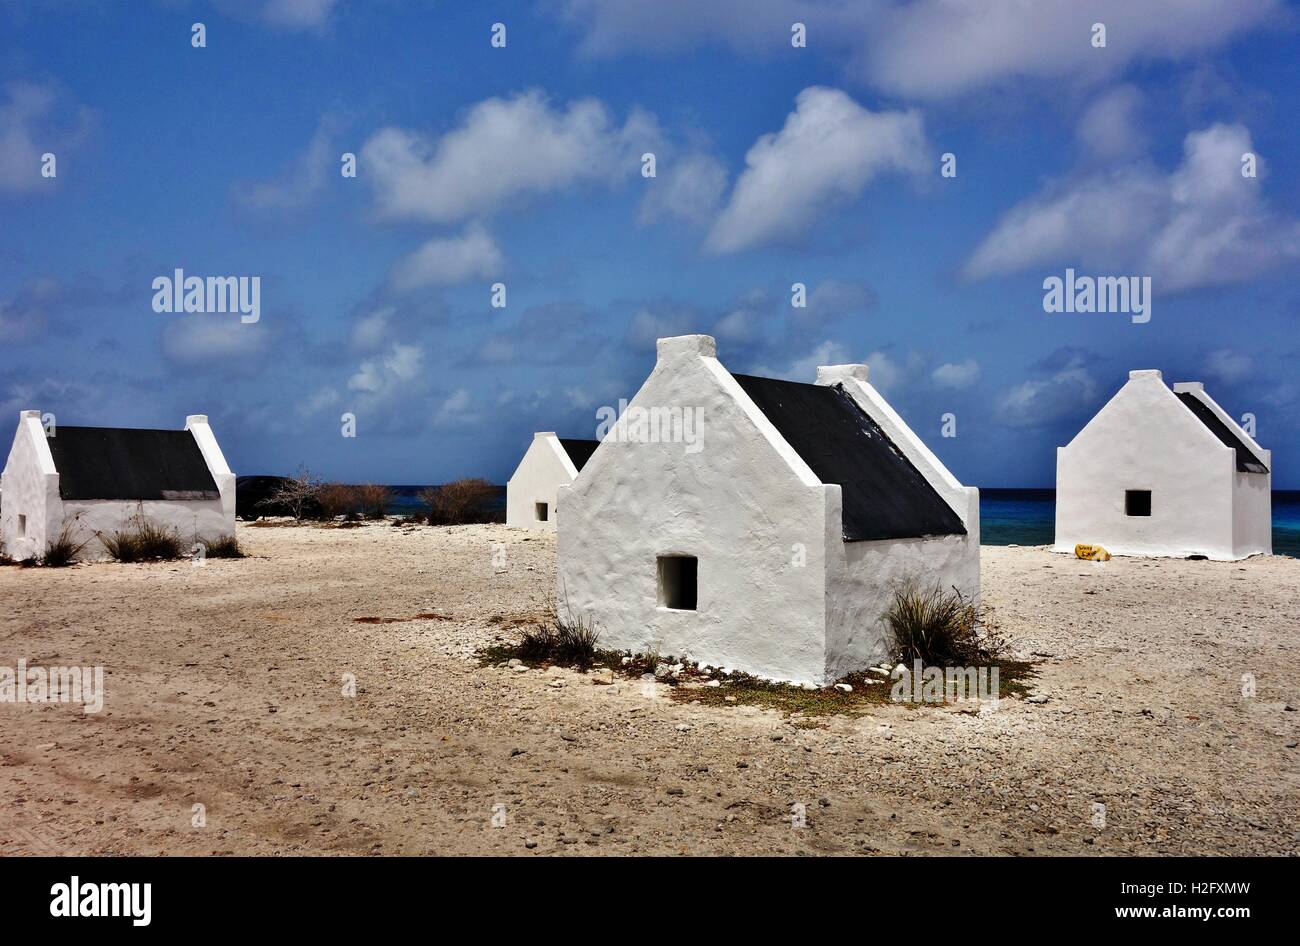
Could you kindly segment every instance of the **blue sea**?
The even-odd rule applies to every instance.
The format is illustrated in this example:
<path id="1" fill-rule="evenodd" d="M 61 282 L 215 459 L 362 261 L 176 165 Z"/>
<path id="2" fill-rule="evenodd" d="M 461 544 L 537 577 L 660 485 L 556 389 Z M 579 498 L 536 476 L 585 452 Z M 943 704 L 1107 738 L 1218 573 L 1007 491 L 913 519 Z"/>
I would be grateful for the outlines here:
<path id="1" fill-rule="evenodd" d="M 981 543 L 987 545 L 1042 545 L 1052 543 L 1054 538 L 1055 489 L 1004 489 L 980 488 Z M 1273 491 L 1272 502 L 1273 524 L 1273 550 L 1275 554 L 1300 557 L 1300 490 Z"/>
<path id="2" fill-rule="evenodd" d="M 987 545 L 1048 545 L 1054 541 L 1055 489 L 1005 489 L 981 488 L 981 543 Z M 1300 490 L 1273 491 L 1273 553 L 1300 558 Z M 391 515 L 407 515 L 419 512 L 422 507 L 417 495 L 426 487 L 418 485 L 395 485 Z M 505 487 L 501 486 L 491 505 L 494 510 L 505 511 Z"/>

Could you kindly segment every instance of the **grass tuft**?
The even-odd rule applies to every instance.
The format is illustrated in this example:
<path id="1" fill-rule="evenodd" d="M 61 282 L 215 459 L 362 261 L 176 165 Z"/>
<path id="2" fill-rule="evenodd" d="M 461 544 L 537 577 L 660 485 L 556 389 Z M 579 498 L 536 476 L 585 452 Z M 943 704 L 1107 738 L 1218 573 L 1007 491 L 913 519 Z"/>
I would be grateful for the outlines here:
<path id="1" fill-rule="evenodd" d="M 237 559 L 246 557 L 246 553 L 242 550 L 235 535 L 228 535 L 213 539 L 201 539 L 205 552 L 205 559 Z"/>
<path id="2" fill-rule="evenodd" d="M 119 562 L 128 563 L 155 560 L 172 560 L 186 557 L 187 551 L 178 533 L 144 517 L 142 513 L 137 513 L 125 528 L 119 530 L 108 536 L 97 533 L 111 557 Z"/>
<path id="3" fill-rule="evenodd" d="M 883 617 L 892 637 L 893 651 L 899 661 L 909 664 L 918 659 L 926 666 L 966 666 L 997 661 L 1005 647 L 1005 642 L 982 609 L 955 589 L 948 593 L 937 585 L 927 590 L 910 581 L 895 589 L 893 601 Z"/>

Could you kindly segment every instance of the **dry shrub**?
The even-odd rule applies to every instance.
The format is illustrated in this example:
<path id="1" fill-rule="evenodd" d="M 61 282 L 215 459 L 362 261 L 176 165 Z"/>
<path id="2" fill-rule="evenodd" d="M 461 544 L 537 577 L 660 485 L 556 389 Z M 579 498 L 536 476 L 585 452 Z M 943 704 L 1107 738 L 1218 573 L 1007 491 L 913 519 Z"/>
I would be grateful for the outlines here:
<path id="1" fill-rule="evenodd" d="M 547 661 L 586 668 L 592 666 L 596 657 L 598 634 L 592 622 L 580 618 L 572 622 L 563 620 L 557 617 L 545 625 L 531 627 L 524 631 L 518 651 L 520 659 L 532 662 Z"/>
<path id="2" fill-rule="evenodd" d="M 113 559 L 126 563 L 161 559 L 170 560 L 185 557 L 186 549 L 179 535 L 175 530 L 164 527 L 146 518 L 141 509 L 126 525 L 109 536 L 96 533 Z"/>
<path id="3" fill-rule="evenodd" d="M 488 501 L 496 495 L 496 488 L 482 478 L 466 478 L 422 491 L 419 498 L 427 510 L 428 521 L 434 525 L 453 525 L 486 522 L 489 518 L 485 507 Z"/>
<path id="4" fill-rule="evenodd" d="M 981 608 L 954 588 L 949 592 L 937 586 L 925 590 L 912 581 L 895 589 L 893 602 L 883 617 L 892 634 L 895 656 L 906 664 L 918 659 L 926 666 L 967 666 L 996 660 L 1006 645 L 996 628 L 987 622 Z"/>
<path id="5" fill-rule="evenodd" d="M 205 558 L 214 559 L 224 558 L 235 559 L 246 557 L 235 536 L 230 535 L 212 539 L 201 539 L 205 552 Z"/>
<path id="6" fill-rule="evenodd" d="M 320 486 L 315 495 L 316 500 L 320 506 L 322 518 L 330 520 L 361 509 L 362 501 L 359 487 L 337 483 L 328 483 Z"/>
<path id="7" fill-rule="evenodd" d="M 36 559 L 36 564 L 46 567 L 65 567 L 71 565 L 79 554 L 88 543 L 89 538 L 78 543 L 71 536 L 71 530 L 76 521 L 75 516 L 72 521 L 64 523 L 57 537 L 47 543 L 44 553 Z"/>
<path id="8" fill-rule="evenodd" d="M 380 519 L 384 518 L 393 499 L 393 491 L 387 486 L 375 484 L 365 484 L 356 488 L 361 512 L 367 519 Z"/>

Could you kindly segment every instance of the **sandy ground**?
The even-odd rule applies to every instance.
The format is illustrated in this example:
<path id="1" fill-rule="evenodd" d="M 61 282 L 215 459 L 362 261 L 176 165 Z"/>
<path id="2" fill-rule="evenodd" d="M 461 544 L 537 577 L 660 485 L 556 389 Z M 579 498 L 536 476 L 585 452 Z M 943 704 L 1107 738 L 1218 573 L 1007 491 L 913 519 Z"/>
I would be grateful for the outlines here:
<path id="1" fill-rule="evenodd" d="M 103 665 L 108 701 L 98 716 L 69 705 L 0 704 L 0 853 L 155 854 L 760 854 L 764 853 L 1295 854 L 1300 848 L 1300 712 L 1300 561 L 1276 557 L 1237 563 L 1124 560 L 1095 565 L 1028 548 L 983 548 L 984 592 L 1020 655 L 1043 654 L 1037 689 L 1047 703 L 1004 700 L 995 712 L 979 715 L 885 705 L 863 718 L 831 718 L 814 727 L 753 707 L 681 705 L 632 681 L 601 687 L 575 671 L 511 671 L 477 665 L 470 653 L 505 633 L 490 618 L 527 616 L 542 607 L 554 570 L 554 540 L 490 526 L 405 530 L 379 524 L 349 530 L 239 526 L 253 559 L 205 564 L 89 565 L 63 570 L 0 568 L 0 665 Z M 367 625 L 356 617 L 408 617 L 424 612 L 452 617 Z M 1254 698 L 1241 696 L 1243 673 L 1258 680 Z M 344 673 L 357 680 L 356 697 L 343 696 Z M 504 544 L 506 568 L 495 572 L 492 556 Z M 793 826 L 794 805 L 806 808 L 806 826 Z M 207 824 L 195 827 L 195 804 L 203 804 Z"/>

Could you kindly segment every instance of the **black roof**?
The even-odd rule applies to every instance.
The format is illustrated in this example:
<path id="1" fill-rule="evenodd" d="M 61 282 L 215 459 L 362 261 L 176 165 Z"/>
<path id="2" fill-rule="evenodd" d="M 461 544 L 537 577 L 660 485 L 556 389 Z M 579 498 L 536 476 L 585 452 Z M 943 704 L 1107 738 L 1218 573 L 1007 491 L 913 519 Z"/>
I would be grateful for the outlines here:
<path id="1" fill-rule="evenodd" d="M 47 439 L 59 477 L 61 499 L 138 500 L 183 499 L 210 499 L 219 497 L 218 488 L 191 431 L 117 428 L 78 427 L 59 425 Z"/>
<path id="2" fill-rule="evenodd" d="M 1236 432 L 1221 420 L 1210 407 L 1190 392 L 1175 392 L 1177 396 L 1206 427 L 1225 445 L 1236 450 L 1237 471 L 1242 472 L 1267 473 L 1268 469 Z"/>
<path id="3" fill-rule="evenodd" d="M 559 438 L 561 444 L 576 468 L 581 471 L 592 454 L 599 445 L 599 441 L 593 440 L 569 439 Z"/>
<path id="4" fill-rule="evenodd" d="M 962 521 L 914 465 L 898 449 L 879 426 L 839 385 L 827 386 L 733 374 L 740 386 L 823 483 L 842 486 L 842 525 L 845 542 L 967 533 Z"/>

